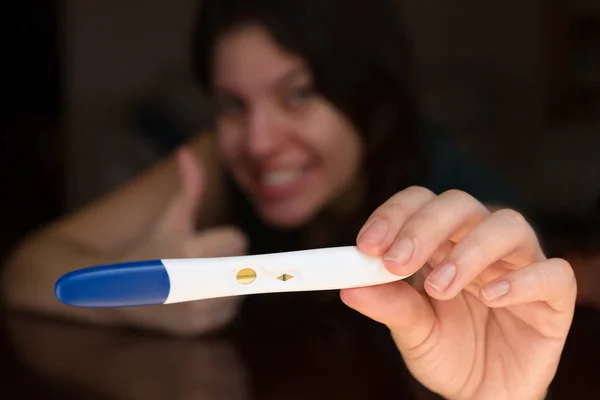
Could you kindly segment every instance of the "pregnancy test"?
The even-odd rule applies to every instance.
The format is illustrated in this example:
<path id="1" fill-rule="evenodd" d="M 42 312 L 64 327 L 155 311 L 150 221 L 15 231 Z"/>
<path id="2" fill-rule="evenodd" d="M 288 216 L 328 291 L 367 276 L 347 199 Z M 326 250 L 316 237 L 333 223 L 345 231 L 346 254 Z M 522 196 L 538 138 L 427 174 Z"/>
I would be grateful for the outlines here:
<path id="1" fill-rule="evenodd" d="M 391 274 L 384 266 L 381 257 L 367 255 L 354 246 L 347 246 L 267 254 L 229 257 L 166 259 L 118 263 L 86 268 L 67 273 L 56 282 L 55 293 L 59 300 L 68 305 L 82 307 L 117 307 L 168 304 L 213 298 L 266 293 L 328 290 L 370 286 L 392 282 L 408 277 Z"/>

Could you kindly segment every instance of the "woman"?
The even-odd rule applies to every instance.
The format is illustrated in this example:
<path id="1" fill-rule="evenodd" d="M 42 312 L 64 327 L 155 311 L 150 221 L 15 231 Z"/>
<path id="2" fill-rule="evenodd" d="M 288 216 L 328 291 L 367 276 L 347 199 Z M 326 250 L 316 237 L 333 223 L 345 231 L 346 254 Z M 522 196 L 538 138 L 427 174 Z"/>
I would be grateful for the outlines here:
<path id="1" fill-rule="evenodd" d="M 484 206 L 483 202 L 503 202 L 502 198 L 484 189 L 493 182 L 470 171 L 468 162 L 452 153 L 450 158 L 439 157 L 438 151 L 449 149 L 441 138 L 422 130 L 413 96 L 410 57 L 393 0 L 300 0 L 291 1 L 203 0 L 194 51 L 198 78 L 214 99 L 214 126 L 164 162 L 116 192 L 50 226 L 24 242 L 12 259 L 5 274 L 4 289 L 7 300 L 16 307 L 28 308 L 104 324 L 127 324 L 186 334 L 203 332 L 226 325 L 235 315 L 241 299 L 222 299 L 147 308 L 95 310 L 69 308 L 57 303 L 51 288 L 62 273 L 85 266 L 132 259 L 224 256 L 356 243 L 363 252 L 381 256 L 392 273 L 405 274 L 416 271 L 423 280 L 341 291 L 343 303 L 387 327 L 412 374 L 428 388 L 448 398 L 541 399 L 553 377 L 573 315 L 576 287 L 571 267 L 565 260 L 545 258 L 533 229 L 517 211 Z"/>

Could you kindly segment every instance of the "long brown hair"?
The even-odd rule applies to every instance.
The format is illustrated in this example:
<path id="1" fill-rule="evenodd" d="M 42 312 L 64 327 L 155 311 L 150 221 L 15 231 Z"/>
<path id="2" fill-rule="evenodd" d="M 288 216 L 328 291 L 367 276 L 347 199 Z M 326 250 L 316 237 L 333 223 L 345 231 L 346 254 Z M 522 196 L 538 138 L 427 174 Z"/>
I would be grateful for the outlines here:
<path id="1" fill-rule="evenodd" d="M 363 165 L 367 181 L 367 197 L 359 210 L 340 227 L 332 245 L 352 244 L 357 230 L 371 212 L 395 192 L 417 182 L 423 165 L 417 133 L 418 113 L 414 89 L 412 50 L 405 35 L 400 11 L 395 0 L 202 0 L 194 36 L 194 68 L 200 84 L 210 93 L 212 56 L 215 44 L 221 35 L 244 24 L 257 24 L 267 29 L 280 45 L 304 58 L 309 66 L 314 77 L 315 90 L 339 109 L 357 128 L 365 145 Z M 265 226 L 253 213 L 248 203 L 239 196 L 236 204 L 240 227 L 253 231 L 253 241 L 264 242 L 265 246 L 255 246 L 255 251 L 269 251 L 281 243 L 281 249 L 295 248 L 294 234 L 290 232 L 283 233 Z"/>

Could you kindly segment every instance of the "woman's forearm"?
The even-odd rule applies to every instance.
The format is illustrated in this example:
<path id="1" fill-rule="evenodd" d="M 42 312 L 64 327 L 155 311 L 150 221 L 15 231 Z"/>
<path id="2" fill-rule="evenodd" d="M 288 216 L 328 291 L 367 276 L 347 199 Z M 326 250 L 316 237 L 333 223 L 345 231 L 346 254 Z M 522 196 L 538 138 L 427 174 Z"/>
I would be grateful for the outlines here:
<path id="1" fill-rule="evenodd" d="M 118 260 L 119 255 L 101 255 L 72 241 L 49 232 L 41 232 L 29 238 L 22 243 L 11 256 L 2 270 L 1 283 L 1 293 L 3 300 L 8 307 L 69 318 L 74 318 L 96 323 L 110 324 L 115 322 L 114 310 L 106 309 L 95 309 L 79 308 L 67 306 L 58 301 L 54 293 L 54 285 L 60 276 L 72 270 L 98 264 L 113 262 Z"/>
<path id="2" fill-rule="evenodd" d="M 95 322 L 113 322 L 113 311 L 68 307 L 59 302 L 54 295 L 54 286 L 57 279 L 62 275 L 73 270 L 90 266 L 120 261 L 144 241 L 175 197 L 180 195 L 182 183 L 179 177 L 177 156 L 173 154 L 129 183 L 86 206 L 56 221 L 42 230 L 27 237 L 8 260 L 2 271 L 1 291 L 5 302 L 11 307 L 93 320 Z M 217 224 L 224 214 L 224 197 L 222 191 L 221 174 L 217 158 L 214 154 L 214 138 L 209 135 L 201 135 L 190 142 L 188 147 L 202 165 L 203 171 L 203 195 L 198 204 L 196 217 L 201 223 L 196 228 L 203 228 Z"/>

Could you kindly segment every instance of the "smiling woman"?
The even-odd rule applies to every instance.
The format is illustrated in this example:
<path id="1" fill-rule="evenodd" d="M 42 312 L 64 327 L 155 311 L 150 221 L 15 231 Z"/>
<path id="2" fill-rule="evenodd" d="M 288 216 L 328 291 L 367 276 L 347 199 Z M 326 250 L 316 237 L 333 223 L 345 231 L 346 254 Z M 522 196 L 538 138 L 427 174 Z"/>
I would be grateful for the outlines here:
<path id="1" fill-rule="evenodd" d="M 274 226 L 297 226 L 309 219 L 332 198 L 337 197 L 351 186 L 359 166 L 360 146 L 359 136 L 349 121 L 330 104 L 313 93 L 311 74 L 299 58 L 280 49 L 263 28 L 253 26 L 230 33 L 222 39 L 215 52 L 214 82 L 217 101 L 216 125 L 222 154 L 234 178 L 247 195 L 251 196 L 257 209 L 266 222 Z"/>
<path id="2" fill-rule="evenodd" d="M 411 85 L 411 57 L 395 0 L 204 0 L 200 9 L 193 52 L 198 80 L 208 91 L 215 105 L 212 129 L 128 185 L 25 240 L 12 259 L 4 277 L 4 293 L 11 305 L 112 325 L 133 325 L 180 334 L 197 334 L 225 326 L 237 315 L 242 298 L 230 297 L 160 306 L 95 310 L 68 307 L 58 302 L 51 291 L 58 276 L 85 266 L 131 260 L 230 256 L 354 244 L 363 253 L 378 257 L 389 273 L 399 276 L 417 275 L 412 287 L 407 281 L 341 291 L 343 303 L 383 325 L 368 325 L 375 330 L 384 325 L 413 375 L 431 390 L 449 398 L 542 399 L 554 373 L 571 322 L 576 291 L 572 268 L 562 259 L 545 259 L 535 232 L 521 213 L 511 209 L 492 210 L 483 203 L 507 204 L 502 185 L 440 133 L 421 123 Z M 262 313 L 261 302 L 279 302 L 281 297 L 253 297 L 244 304 Z M 294 297 L 299 308 L 307 297 Z"/>
<path id="3" fill-rule="evenodd" d="M 198 77 L 214 98 L 217 111 L 214 128 L 220 138 L 221 148 L 233 177 L 245 194 L 249 196 L 261 218 L 271 226 L 291 228 L 303 225 L 320 212 L 352 209 L 355 231 L 368 212 L 400 188 L 415 183 L 417 155 L 416 132 L 417 116 L 410 81 L 411 55 L 399 21 L 400 14 L 394 3 L 385 1 L 366 9 L 360 1 L 347 1 L 342 7 L 335 1 L 312 1 L 249 3 L 230 1 L 219 4 L 209 2 L 201 9 L 194 52 Z"/>

